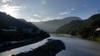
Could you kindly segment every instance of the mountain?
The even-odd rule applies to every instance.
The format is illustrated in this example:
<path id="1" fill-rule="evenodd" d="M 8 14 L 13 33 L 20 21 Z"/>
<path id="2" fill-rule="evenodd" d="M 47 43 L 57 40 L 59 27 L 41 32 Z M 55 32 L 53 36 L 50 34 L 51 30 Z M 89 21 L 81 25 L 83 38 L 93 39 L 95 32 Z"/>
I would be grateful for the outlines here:
<path id="1" fill-rule="evenodd" d="M 93 15 L 87 19 L 85 20 L 74 20 L 69 23 L 64 25 L 57 29 L 56 33 L 62 33 L 67 34 L 76 35 L 80 36 L 85 39 L 94 40 L 100 41 L 100 14 L 96 14 L 94 15 Z"/>
<path id="2" fill-rule="evenodd" d="M 100 14 L 96 14 L 94 15 L 93 15 L 87 19 L 83 21 L 83 22 L 80 27 L 80 31 L 78 33 L 81 35 L 83 35 L 81 36 L 89 39 L 91 39 L 98 38 L 98 36 L 100 40 Z"/>
<path id="3" fill-rule="evenodd" d="M 10 17 L 12 16 L 5 14 L 7 13 L 0 12 L 0 26 L 3 27 L 7 28 L 12 27 L 22 28 L 26 28 L 31 27 L 32 28 L 33 27 L 35 29 L 39 29 L 34 25 L 32 25 L 27 22 L 26 21 L 21 19 L 17 19 L 13 17 Z"/>
<path id="4" fill-rule="evenodd" d="M 17 19 L 11 16 L 6 14 L 7 13 L 0 12 L 0 52 L 1 52 L 15 48 L 16 48 L 30 44 L 38 42 L 44 39 L 49 37 L 50 35 L 46 32 L 40 29 L 33 24 L 22 19 Z"/>
<path id="5" fill-rule="evenodd" d="M 56 33 L 67 34 L 72 34 L 76 32 L 81 28 L 79 27 L 80 25 L 83 21 L 81 20 L 72 20 L 71 22 L 62 26 L 56 30 Z"/>
<path id="6" fill-rule="evenodd" d="M 78 17 L 67 17 L 67 18 L 56 20 L 58 19 L 49 21 L 43 22 L 33 22 L 37 27 L 45 31 L 52 33 L 56 31 L 57 29 L 63 25 L 68 23 L 72 21 L 73 20 L 82 20 Z"/>
<path id="7" fill-rule="evenodd" d="M 6 13 L 0 12 L 0 30 L 1 32 L 0 33 L 2 34 L 0 36 L 3 36 L 6 37 L 4 40 L 10 40 L 13 39 L 13 40 L 16 40 L 22 38 L 22 39 L 25 39 L 25 37 L 27 38 L 26 35 L 30 35 L 28 36 L 29 39 L 29 36 L 33 35 L 32 36 L 36 36 L 37 34 L 43 33 L 44 31 L 40 30 L 38 27 L 35 26 L 34 24 L 31 23 L 21 19 L 17 19 L 9 15 L 6 14 Z M 20 37 L 18 38 L 17 36 L 16 39 L 14 39 L 15 35 L 18 36 L 18 34 L 23 36 L 23 37 Z M 6 37 L 7 35 L 8 37 Z M 9 37 L 11 37 L 10 39 Z M 12 36 L 9 36 L 12 35 Z M 19 33 L 17 34 L 17 33 Z M 25 35 L 25 34 L 27 34 Z M 49 35 L 47 34 L 47 35 Z M 3 39 L 3 38 L 1 37 Z M 14 34 L 15 33 L 15 34 Z M 13 36 L 14 35 L 14 36 Z M 25 36 L 24 35 L 25 35 Z M 45 36 L 44 36 L 45 37 Z M 8 38 L 8 39 L 7 38 Z M 0 40 L 1 40 L 1 39 Z"/>

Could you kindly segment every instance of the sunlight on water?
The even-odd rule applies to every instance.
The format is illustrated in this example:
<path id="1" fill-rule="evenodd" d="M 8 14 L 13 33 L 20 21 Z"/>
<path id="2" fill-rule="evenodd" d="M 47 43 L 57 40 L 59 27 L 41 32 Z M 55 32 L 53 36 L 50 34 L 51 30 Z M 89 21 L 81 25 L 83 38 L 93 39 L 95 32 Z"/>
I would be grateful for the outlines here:
<path id="1" fill-rule="evenodd" d="M 13 54 L 17 54 L 21 52 L 28 51 L 29 51 L 38 47 L 39 46 L 40 46 L 46 43 L 47 42 L 46 39 L 37 43 L 28 45 L 23 47 L 13 49 L 2 53 L 0 53 L 0 56 L 11 56 Z"/>
<path id="2" fill-rule="evenodd" d="M 17 53 L 25 52 L 26 50 L 26 52 L 36 48 L 46 43 L 48 41 L 46 40 L 51 38 L 56 39 L 60 39 L 55 37 L 51 36 L 53 37 L 50 37 L 46 39 L 44 39 L 44 40 L 34 44 L 32 44 L 18 48 L 17 48 L 10 50 L 9 50 L 5 52 L 0 53 L 0 56 L 10 56 L 14 54 L 19 54 Z M 65 56 L 66 52 L 64 49 L 63 51 L 59 52 L 56 56 Z M 66 38 L 65 38 L 61 40 L 66 40 Z"/>

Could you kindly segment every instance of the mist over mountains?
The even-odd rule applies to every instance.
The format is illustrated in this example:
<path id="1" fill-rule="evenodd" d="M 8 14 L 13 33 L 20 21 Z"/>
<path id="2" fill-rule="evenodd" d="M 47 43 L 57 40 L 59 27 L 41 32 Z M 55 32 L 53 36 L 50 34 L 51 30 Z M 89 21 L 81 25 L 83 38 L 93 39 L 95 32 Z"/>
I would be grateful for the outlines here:
<path id="1" fill-rule="evenodd" d="M 56 33 L 63 34 L 67 34 L 74 35 L 81 36 L 81 38 L 92 40 L 100 41 L 100 14 L 97 14 L 93 15 L 87 19 L 85 20 L 73 20 L 73 21 L 69 23 L 64 25 L 57 29 Z"/>
<path id="2" fill-rule="evenodd" d="M 80 20 L 72 20 L 71 22 L 60 27 L 56 30 L 56 33 L 63 33 L 61 34 L 72 33 L 77 32 L 80 28 L 80 26 L 79 28 L 80 24 L 84 21 Z"/>
<path id="3" fill-rule="evenodd" d="M 39 28 L 43 30 L 51 33 L 56 32 L 57 29 L 64 25 L 69 23 L 73 20 L 81 20 L 81 18 L 77 17 L 65 17 L 67 18 L 56 20 L 58 19 L 49 21 L 43 22 L 33 22 L 33 24 L 34 24 Z"/>
<path id="4" fill-rule="evenodd" d="M 80 20 L 82 19 L 78 17 L 70 17 L 58 20 L 54 20 L 45 22 L 40 22 L 34 23 L 35 25 L 41 29 L 42 29 L 50 33 L 63 34 L 77 35 L 82 37 L 83 38 L 92 40 L 96 40 L 100 41 L 99 38 L 100 40 L 100 14 L 93 14 L 95 15 L 90 15 L 92 16 L 84 20 Z"/>
<path id="5" fill-rule="evenodd" d="M 32 29 L 32 32 L 37 32 L 38 33 L 37 29 L 38 30 L 43 30 L 50 33 L 55 33 L 66 34 L 77 35 L 81 35 L 83 37 L 88 38 L 89 37 L 89 39 L 92 38 L 93 40 L 94 36 L 94 35 L 99 36 L 99 31 L 98 29 L 100 29 L 100 22 L 99 24 L 100 20 L 100 14 L 97 14 L 93 15 L 90 17 L 84 20 L 80 19 L 82 18 L 76 17 L 69 17 L 62 19 L 56 20 L 58 19 L 49 21 L 41 22 L 31 22 L 33 23 L 29 22 L 24 21 L 26 20 L 20 19 L 15 19 L 15 18 L 5 14 L 6 13 L 0 13 L 0 18 L 1 16 L 0 23 L 0 28 L 3 29 L 1 28 L 10 29 L 8 28 L 15 29 L 16 27 L 17 31 L 19 29 L 23 29 L 28 32 L 31 32 Z M 98 32 L 96 32 L 96 28 L 98 31 Z M 93 34 L 93 37 L 91 37 L 90 36 L 92 36 Z"/>

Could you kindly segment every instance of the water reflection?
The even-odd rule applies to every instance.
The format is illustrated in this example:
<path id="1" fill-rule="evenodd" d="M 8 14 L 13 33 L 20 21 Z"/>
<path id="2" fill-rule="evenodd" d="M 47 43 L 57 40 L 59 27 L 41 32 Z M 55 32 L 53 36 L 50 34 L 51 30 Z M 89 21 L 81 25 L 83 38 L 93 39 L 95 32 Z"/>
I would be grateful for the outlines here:
<path id="1" fill-rule="evenodd" d="M 18 48 L 12 49 L 13 50 L 8 50 L 8 51 L 0 53 L 0 56 L 11 56 L 13 54 L 20 54 L 18 53 L 29 51 L 38 47 L 45 44 L 48 40 L 46 39 L 51 39 L 51 38 L 55 39 L 59 39 L 63 41 L 63 40 L 66 41 L 68 39 L 64 37 L 65 38 L 61 38 L 52 36 L 48 38 L 41 41 L 37 43 L 32 44 Z M 66 56 L 66 50 L 62 50 L 64 51 L 59 52 L 56 56 Z"/>
<path id="2" fill-rule="evenodd" d="M 65 46 L 63 42 L 60 40 L 52 39 L 48 39 L 48 42 L 47 42 L 41 46 L 40 46 L 37 48 L 33 49 L 30 51 L 17 54 L 13 55 L 14 56 L 34 56 L 32 55 L 37 56 L 54 56 L 58 53 L 63 50 L 65 50 Z"/>
<path id="3" fill-rule="evenodd" d="M 9 50 L 5 52 L 0 53 L 0 56 L 11 56 L 13 54 L 17 54 L 21 52 L 29 51 L 29 50 L 37 48 L 37 47 L 42 45 L 46 43 L 47 41 L 47 39 L 44 40 L 34 44 L 32 44 L 18 48 L 17 48 L 10 50 Z"/>

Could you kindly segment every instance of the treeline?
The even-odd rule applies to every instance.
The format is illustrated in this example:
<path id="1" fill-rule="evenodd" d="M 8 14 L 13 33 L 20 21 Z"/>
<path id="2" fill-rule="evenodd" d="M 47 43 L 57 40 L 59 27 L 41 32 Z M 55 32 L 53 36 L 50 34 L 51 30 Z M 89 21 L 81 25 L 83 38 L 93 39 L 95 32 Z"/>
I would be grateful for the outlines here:
<path id="1" fill-rule="evenodd" d="M 100 14 L 96 14 L 92 16 L 85 20 L 74 20 L 68 24 L 65 25 L 59 28 L 56 32 L 57 33 L 61 33 L 75 35 L 80 35 L 82 39 L 83 38 L 93 40 L 99 40 L 100 38 Z"/>

